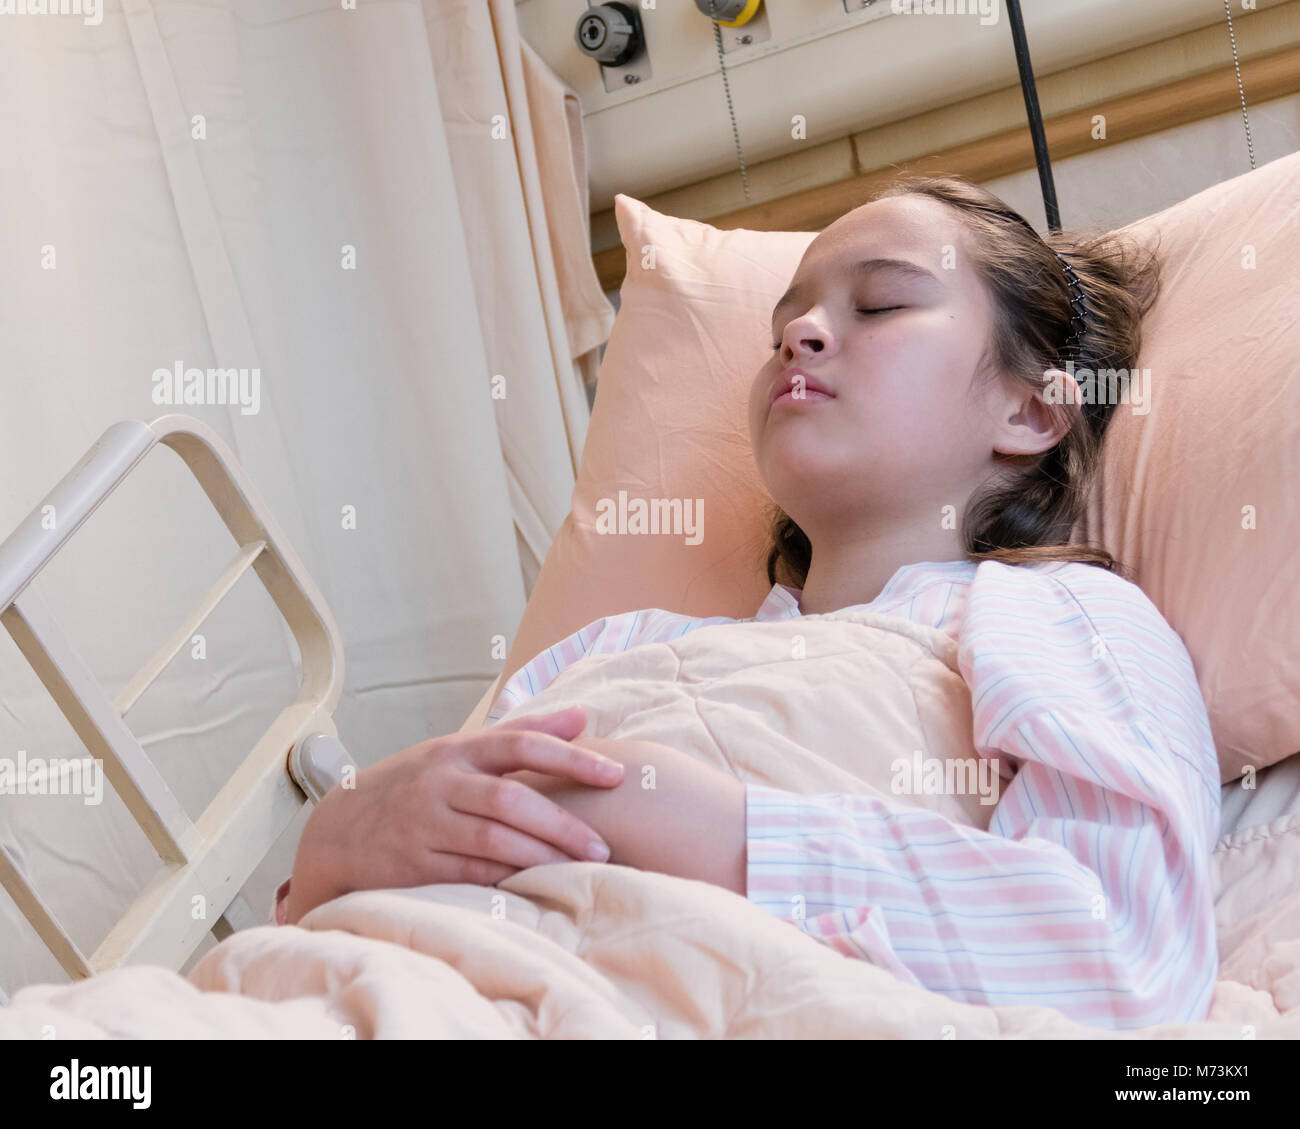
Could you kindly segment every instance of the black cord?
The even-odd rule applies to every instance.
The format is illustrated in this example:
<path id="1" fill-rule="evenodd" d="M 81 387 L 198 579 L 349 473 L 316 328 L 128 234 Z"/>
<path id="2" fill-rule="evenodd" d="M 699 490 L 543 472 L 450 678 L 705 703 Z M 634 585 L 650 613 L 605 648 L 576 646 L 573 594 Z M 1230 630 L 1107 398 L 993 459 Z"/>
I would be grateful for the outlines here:
<path id="1" fill-rule="evenodd" d="M 1006 7 L 1009 18 L 1019 73 L 1035 155 L 1048 228 L 1052 231 L 1061 231 L 1061 226 L 1051 167 L 1050 156 L 1048 151 L 1019 0 L 1006 0 Z"/>

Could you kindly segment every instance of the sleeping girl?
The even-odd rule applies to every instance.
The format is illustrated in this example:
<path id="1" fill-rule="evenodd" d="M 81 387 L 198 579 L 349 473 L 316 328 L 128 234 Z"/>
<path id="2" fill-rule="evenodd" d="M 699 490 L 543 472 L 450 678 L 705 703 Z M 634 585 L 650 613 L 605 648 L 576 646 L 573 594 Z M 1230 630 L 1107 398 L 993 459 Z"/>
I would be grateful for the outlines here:
<path id="1" fill-rule="evenodd" d="M 753 456 L 777 508 L 767 571 L 772 590 L 750 620 L 687 617 L 656 608 L 594 622 L 508 675 L 484 730 L 427 740 L 359 772 L 354 789 L 329 792 L 304 829 L 292 881 L 279 890 L 276 919 L 293 923 L 317 904 L 351 890 L 463 882 L 494 884 L 528 866 L 575 860 L 603 861 L 704 881 L 734 891 L 846 956 L 876 964 L 904 981 L 970 1004 L 1052 1006 L 1078 1022 L 1117 1030 L 1205 1017 L 1218 971 L 1209 857 L 1219 831 L 1219 773 L 1206 710 L 1185 645 L 1107 551 L 1070 540 L 1115 402 L 1090 382 L 1096 370 L 1136 368 L 1142 319 L 1160 289 L 1157 254 L 1112 237 L 1041 236 L 996 197 L 960 178 L 906 178 L 831 224 L 811 243 L 771 317 L 771 359 L 755 374 L 748 406 Z M 800 794 L 746 781 L 657 741 L 583 737 L 583 709 L 501 720 L 580 659 L 674 639 L 708 625 L 821 616 L 852 607 L 903 618 L 951 636 L 970 696 L 975 753 L 997 763 L 1002 788 L 986 831 L 880 794 Z M 655 769 L 654 791 L 638 786 L 645 765 Z"/>

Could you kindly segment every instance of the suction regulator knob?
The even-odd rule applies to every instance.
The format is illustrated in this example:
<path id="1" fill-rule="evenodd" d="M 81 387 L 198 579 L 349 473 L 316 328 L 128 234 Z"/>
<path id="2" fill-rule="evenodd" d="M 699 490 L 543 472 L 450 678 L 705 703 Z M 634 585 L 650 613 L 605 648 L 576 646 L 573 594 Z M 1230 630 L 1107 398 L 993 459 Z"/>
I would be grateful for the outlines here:
<path id="1" fill-rule="evenodd" d="M 584 12 L 577 23 L 575 37 L 578 47 L 584 54 L 605 66 L 621 66 L 631 60 L 644 46 L 644 37 L 639 15 L 634 7 L 619 1 L 594 5 Z"/>

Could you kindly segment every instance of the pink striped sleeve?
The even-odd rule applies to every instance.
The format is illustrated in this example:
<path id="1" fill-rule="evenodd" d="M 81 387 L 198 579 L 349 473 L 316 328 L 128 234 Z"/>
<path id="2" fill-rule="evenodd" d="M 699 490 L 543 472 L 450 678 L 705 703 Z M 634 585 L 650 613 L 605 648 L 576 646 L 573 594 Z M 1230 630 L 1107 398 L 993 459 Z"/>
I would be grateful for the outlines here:
<path id="1" fill-rule="evenodd" d="M 959 641 L 959 665 L 972 694 L 977 752 L 1020 765 L 998 802 L 988 832 L 956 824 L 930 812 L 867 796 L 800 796 L 750 784 L 747 788 L 748 895 L 771 912 L 790 918 L 842 954 L 871 961 L 912 983 L 972 1004 L 1052 1006 L 1083 1025 L 1129 1029 L 1205 1016 L 1218 972 L 1209 859 L 1219 826 L 1219 775 L 1205 708 L 1185 646 L 1138 587 L 1100 569 L 1074 564 L 1042 570 L 982 562 L 970 586 Z"/>

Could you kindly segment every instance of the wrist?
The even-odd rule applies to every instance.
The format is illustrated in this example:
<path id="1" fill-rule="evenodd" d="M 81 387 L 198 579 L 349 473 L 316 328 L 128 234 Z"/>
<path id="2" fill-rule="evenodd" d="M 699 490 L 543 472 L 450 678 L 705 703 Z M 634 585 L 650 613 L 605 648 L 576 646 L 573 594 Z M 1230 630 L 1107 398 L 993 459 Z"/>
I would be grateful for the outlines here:
<path id="1" fill-rule="evenodd" d="M 346 858 L 333 848 L 327 825 L 330 812 L 326 810 L 328 796 L 309 817 L 298 846 L 285 904 L 287 924 L 294 924 L 310 910 L 353 889 L 346 867 Z"/>
<path id="2" fill-rule="evenodd" d="M 302 871 L 295 869 L 284 904 L 285 924 L 294 925 L 311 910 L 348 892 L 348 888 L 310 870 Z"/>

